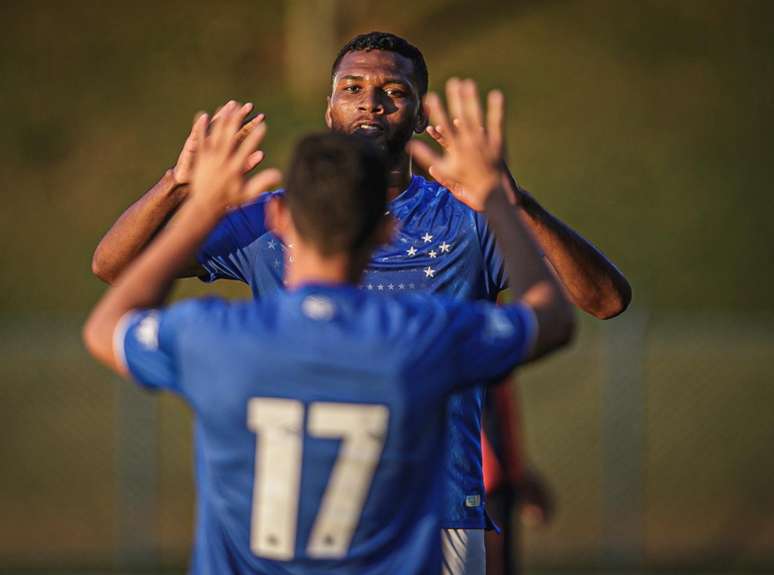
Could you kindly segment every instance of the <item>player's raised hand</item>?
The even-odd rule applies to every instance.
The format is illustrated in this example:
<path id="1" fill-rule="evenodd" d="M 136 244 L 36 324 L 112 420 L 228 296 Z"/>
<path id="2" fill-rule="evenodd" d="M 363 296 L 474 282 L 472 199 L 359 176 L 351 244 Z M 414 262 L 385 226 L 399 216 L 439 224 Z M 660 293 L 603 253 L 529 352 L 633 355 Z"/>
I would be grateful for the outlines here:
<path id="1" fill-rule="evenodd" d="M 464 190 L 459 182 L 453 181 L 445 178 L 437 173 L 437 172 L 431 164 L 428 169 L 429 175 L 450 191 L 456 196 L 460 197 L 464 196 Z M 443 128 L 439 125 L 438 126 L 428 125 L 425 131 L 444 150 L 447 148 L 448 144 L 443 132 Z M 452 121 L 454 122 L 458 122 L 458 118 Z"/>
<path id="2" fill-rule="evenodd" d="M 250 201 L 278 184 L 281 179 L 281 173 L 276 169 L 263 170 L 247 181 L 244 177 L 244 167 L 266 134 L 266 123 L 261 123 L 242 138 L 240 125 L 248 110 L 236 103 L 228 104 L 220 112 L 216 121 L 211 122 L 209 134 L 206 129 L 208 123 L 205 119 L 195 125 L 195 137 L 200 144 L 191 177 L 192 201 L 202 202 L 214 209 L 223 209 L 240 205 Z"/>
<path id="3" fill-rule="evenodd" d="M 216 122 L 226 110 L 232 110 L 238 104 L 233 99 L 217 110 L 211 120 L 202 111 L 196 114 L 191 131 L 184 144 L 177 161 L 172 171 L 175 182 L 179 185 L 189 184 L 197 152 L 200 146 L 200 141 L 198 136 L 200 132 L 198 128 L 201 123 L 206 129 L 209 124 Z M 264 121 L 264 114 L 259 114 L 242 125 L 239 132 L 240 141 L 244 139 Z M 262 151 L 258 150 L 249 155 L 244 166 L 244 172 L 248 172 L 259 164 L 263 159 L 264 155 Z M 243 119 L 254 108 L 250 102 L 241 106 L 240 112 L 243 112 Z"/>
<path id="4" fill-rule="evenodd" d="M 488 96 L 486 119 L 482 109 L 475 81 L 453 78 L 447 81 L 446 90 L 448 114 L 436 93 L 426 95 L 425 103 L 433 128 L 427 132 L 443 147 L 443 154 L 439 155 L 423 142 L 412 141 L 409 145 L 414 158 L 435 178 L 444 185 L 459 199 L 475 210 L 483 211 L 488 194 L 500 184 L 502 174 L 503 144 L 504 98 L 500 91 L 491 91 Z M 452 123 L 449 119 L 450 115 L 455 119 Z"/>

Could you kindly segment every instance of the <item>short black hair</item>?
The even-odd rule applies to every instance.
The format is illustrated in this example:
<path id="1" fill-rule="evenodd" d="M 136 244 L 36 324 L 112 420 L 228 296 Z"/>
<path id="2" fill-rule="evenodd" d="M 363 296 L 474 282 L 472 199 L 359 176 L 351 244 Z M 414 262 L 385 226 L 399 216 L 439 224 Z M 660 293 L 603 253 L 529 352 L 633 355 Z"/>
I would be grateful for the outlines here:
<path id="1" fill-rule="evenodd" d="M 335 77 L 336 72 L 343 57 L 350 52 L 361 51 L 380 50 L 394 52 L 410 60 L 413 64 L 414 73 L 420 97 L 426 94 L 428 87 L 428 70 L 423 56 L 420 50 L 406 40 L 394 34 L 383 32 L 374 31 L 356 36 L 344 45 L 335 58 L 331 71 L 331 78 Z"/>
<path id="2" fill-rule="evenodd" d="M 315 245 L 321 254 L 327 256 L 340 253 L 354 254 L 370 246 L 374 231 L 384 216 L 386 210 L 388 179 L 388 166 L 384 154 L 371 143 L 355 136 L 331 132 L 307 135 L 297 144 L 291 162 L 285 194 L 287 204 L 297 230 L 302 237 Z"/>

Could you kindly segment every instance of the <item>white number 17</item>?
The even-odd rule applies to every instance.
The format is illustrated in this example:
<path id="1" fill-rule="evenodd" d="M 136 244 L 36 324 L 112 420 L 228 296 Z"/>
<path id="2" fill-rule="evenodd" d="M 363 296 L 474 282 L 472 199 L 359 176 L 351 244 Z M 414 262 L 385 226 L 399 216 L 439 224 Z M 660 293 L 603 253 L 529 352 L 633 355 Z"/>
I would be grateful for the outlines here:
<path id="1" fill-rule="evenodd" d="M 339 558 L 346 555 L 383 448 L 389 415 L 387 406 L 377 405 L 314 402 L 310 404 L 307 427 L 310 437 L 341 439 L 341 446 L 309 537 L 307 555 L 317 558 Z M 300 401 L 270 398 L 253 398 L 248 403 L 247 425 L 249 429 L 257 434 L 250 545 L 255 555 L 278 560 L 291 560 L 294 554 L 302 458 L 304 406 Z"/>

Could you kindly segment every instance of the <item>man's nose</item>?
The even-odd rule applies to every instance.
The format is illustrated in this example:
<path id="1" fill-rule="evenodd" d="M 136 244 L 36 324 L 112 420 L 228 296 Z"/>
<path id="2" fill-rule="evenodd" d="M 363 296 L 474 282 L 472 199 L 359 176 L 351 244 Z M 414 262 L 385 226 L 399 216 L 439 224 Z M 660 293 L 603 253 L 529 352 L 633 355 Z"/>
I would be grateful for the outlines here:
<path id="1" fill-rule="evenodd" d="M 358 105 L 359 110 L 377 113 L 382 113 L 384 110 L 384 106 L 381 95 L 381 91 L 375 89 L 364 91 L 363 96 Z"/>

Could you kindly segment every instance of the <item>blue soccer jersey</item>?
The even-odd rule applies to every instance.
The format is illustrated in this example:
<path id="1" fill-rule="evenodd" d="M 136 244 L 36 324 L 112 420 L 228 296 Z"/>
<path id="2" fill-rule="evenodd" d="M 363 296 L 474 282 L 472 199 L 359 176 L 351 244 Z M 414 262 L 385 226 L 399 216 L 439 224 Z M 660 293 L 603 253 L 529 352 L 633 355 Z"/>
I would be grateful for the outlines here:
<path id="1" fill-rule="evenodd" d="M 430 574 L 440 572 L 441 461 L 448 428 L 446 416 L 447 395 L 484 379 L 496 380 L 511 369 L 525 356 L 535 332 L 534 314 L 524 306 L 501 308 L 485 303 L 466 303 L 420 295 L 382 298 L 352 287 L 313 285 L 253 302 L 230 303 L 214 298 L 184 302 L 164 310 L 130 312 L 116 329 L 116 350 L 135 380 L 150 388 L 167 390 L 182 396 L 192 408 L 200 428 L 201 460 L 208 477 L 198 496 L 201 513 L 192 573 L 257 573 L 295 575 L 319 573 L 362 574 Z"/>
<path id="2" fill-rule="evenodd" d="M 484 217 L 458 201 L 442 185 L 414 175 L 408 188 L 388 205 L 389 211 L 398 220 L 398 229 L 391 245 L 376 251 L 362 279 L 361 289 L 369 293 L 392 295 L 410 292 L 439 293 L 458 300 L 494 300 L 506 284 L 503 262 Z M 269 195 L 228 215 L 213 232 L 199 253 L 199 260 L 208 274 L 205 280 L 223 278 L 240 280 L 249 284 L 256 299 L 275 292 L 282 287 L 284 252 L 288 250 L 292 259 L 292 246 L 284 246 L 275 235 L 267 231 L 264 220 L 264 207 Z M 484 507 L 484 492 L 481 463 L 480 430 L 484 389 L 474 386 L 451 397 L 449 401 L 449 444 L 445 464 L 445 486 L 442 525 L 446 528 L 483 528 L 488 525 Z M 200 467 L 197 474 L 199 483 L 206 481 L 206 470 Z"/>

